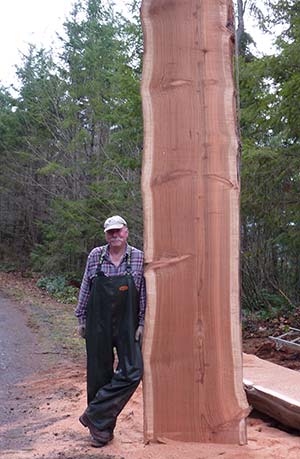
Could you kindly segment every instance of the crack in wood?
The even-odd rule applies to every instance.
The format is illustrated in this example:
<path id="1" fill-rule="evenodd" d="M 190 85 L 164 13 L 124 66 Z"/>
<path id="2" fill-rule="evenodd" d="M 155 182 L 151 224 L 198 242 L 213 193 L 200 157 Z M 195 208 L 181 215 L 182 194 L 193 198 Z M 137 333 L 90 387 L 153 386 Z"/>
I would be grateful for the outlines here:
<path id="1" fill-rule="evenodd" d="M 167 258 L 169 257 L 159 259 L 159 260 L 151 262 L 147 265 L 147 270 L 152 269 L 154 270 L 163 268 L 171 266 L 182 262 L 185 261 L 193 256 L 192 254 L 188 254 L 181 256 L 173 257 Z"/>
<path id="2" fill-rule="evenodd" d="M 195 176 L 199 173 L 195 170 L 185 170 L 177 169 L 179 170 L 174 170 L 173 172 L 166 174 L 162 174 L 157 176 L 152 180 L 152 184 L 153 186 L 165 184 L 166 183 L 181 178 L 193 176 Z"/>
<path id="3" fill-rule="evenodd" d="M 213 179 L 220 182 L 230 188 L 237 190 L 239 189 L 239 185 L 236 183 L 234 183 L 230 180 L 217 174 L 205 174 L 206 177 L 210 179 Z"/>

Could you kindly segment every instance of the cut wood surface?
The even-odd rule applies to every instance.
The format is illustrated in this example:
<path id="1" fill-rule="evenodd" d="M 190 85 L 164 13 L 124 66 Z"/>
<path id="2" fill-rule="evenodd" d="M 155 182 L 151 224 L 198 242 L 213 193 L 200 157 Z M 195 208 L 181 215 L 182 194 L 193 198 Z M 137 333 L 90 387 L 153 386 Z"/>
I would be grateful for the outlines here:
<path id="1" fill-rule="evenodd" d="M 300 376 L 299 372 L 295 371 L 261 359 L 253 355 L 244 354 L 243 361 L 244 375 L 243 379 L 249 403 L 257 410 L 270 416 L 285 425 L 300 430 Z"/>
<path id="2" fill-rule="evenodd" d="M 142 182 L 144 213 L 147 296 L 148 300 L 144 347 L 145 373 L 144 377 L 145 441 L 154 441 L 167 438 L 186 441 L 233 443 L 246 443 L 245 420 L 248 406 L 242 383 L 242 362 L 239 299 L 239 199 L 238 148 L 233 71 L 234 36 L 232 2 L 211 0 L 144 0 L 141 5 L 145 47 L 142 89 L 144 120 L 144 148 Z"/>

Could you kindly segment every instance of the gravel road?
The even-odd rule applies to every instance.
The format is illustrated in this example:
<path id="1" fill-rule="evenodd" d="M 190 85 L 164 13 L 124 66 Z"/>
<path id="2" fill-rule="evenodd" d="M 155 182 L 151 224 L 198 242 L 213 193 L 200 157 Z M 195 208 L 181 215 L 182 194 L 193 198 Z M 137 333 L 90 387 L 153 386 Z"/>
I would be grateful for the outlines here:
<path id="1" fill-rule="evenodd" d="M 19 396 L 19 391 L 25 377 L 29 376 L 43 366 L 43 356 L 38 353 L 38 343 L 36 335 L 26 326 L 27 318 L 23 311 L 22 313 L 21 307 L 8 298 L 0 290 L 0 395 L 0 425 L 4 425 L 12 422 L 21 415 L 20 411 L 22 403 Z M 17 431 L 15 436 L 8 438 L 0 438 L 0 450 L 5 447 L 10 446 L 15 446 L 18 441 Z"/>

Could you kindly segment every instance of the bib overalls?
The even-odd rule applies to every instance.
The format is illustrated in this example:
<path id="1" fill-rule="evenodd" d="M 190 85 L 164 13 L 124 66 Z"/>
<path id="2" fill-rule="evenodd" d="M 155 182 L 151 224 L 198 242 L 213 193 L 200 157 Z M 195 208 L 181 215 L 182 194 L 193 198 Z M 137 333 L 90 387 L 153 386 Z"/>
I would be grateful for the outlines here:
<path id="1" fill-rule="evenodd" d="M 106 276 L 102 271 L 102 266 L 104 255 L 104 250 L 100 258 L 87 306 L 86 337 L 87 363 L 87 388 L 88 406 L 85 413 L 93 425 L 99 430 L 113 432 L 117 417 L 136 389 L 142 377 L 143 369 L 143 363 L 140 343 L 135 340 L 135 333 L 138 323 L 139 296 L 131 273 L 130 258 L 130 251 L 127 257 L 127 263 L 126 274 L 115 276 Z M 114 346 L 116 350 L 118 358 L 118 366 L 114 371 Z"/>

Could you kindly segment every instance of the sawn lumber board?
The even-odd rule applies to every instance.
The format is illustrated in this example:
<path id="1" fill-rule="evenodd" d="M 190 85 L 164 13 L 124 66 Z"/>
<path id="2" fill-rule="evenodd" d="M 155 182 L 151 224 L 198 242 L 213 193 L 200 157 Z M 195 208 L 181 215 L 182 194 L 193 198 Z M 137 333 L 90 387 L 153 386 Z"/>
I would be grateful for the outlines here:
<path id="1" fill-rule="evenodd" d="M 225 443 L 246 443 L 245 417 L 248 413 L 248 405 L 243 387 L 240 315 L 239 259 L 240 249 L 240 230 L 239 211 L 240 205 L 239 152 L 233 58 L 234 52 L 234 20 L 232 0 L 142 0 L 142 12 L 145 50 L 143 62 L 142 93 L 144 121 L 144 141 L 142 183 L 144 218 L 144 246 L 146 266 L 147 304 L 143 350 L 144 362 L 144 425 L 145 441 L 161 441 L 165 438 L 182 441 Z"/>
<path id="2" fill-rule="evenodd" d="M 286 426 L 300 430 L 300 373 L 259 358 L 253 355 L 243 354 L 243 367 L 244 373 L 243 380 L 249 404 L 257 410 L 270 416 Z"/>

